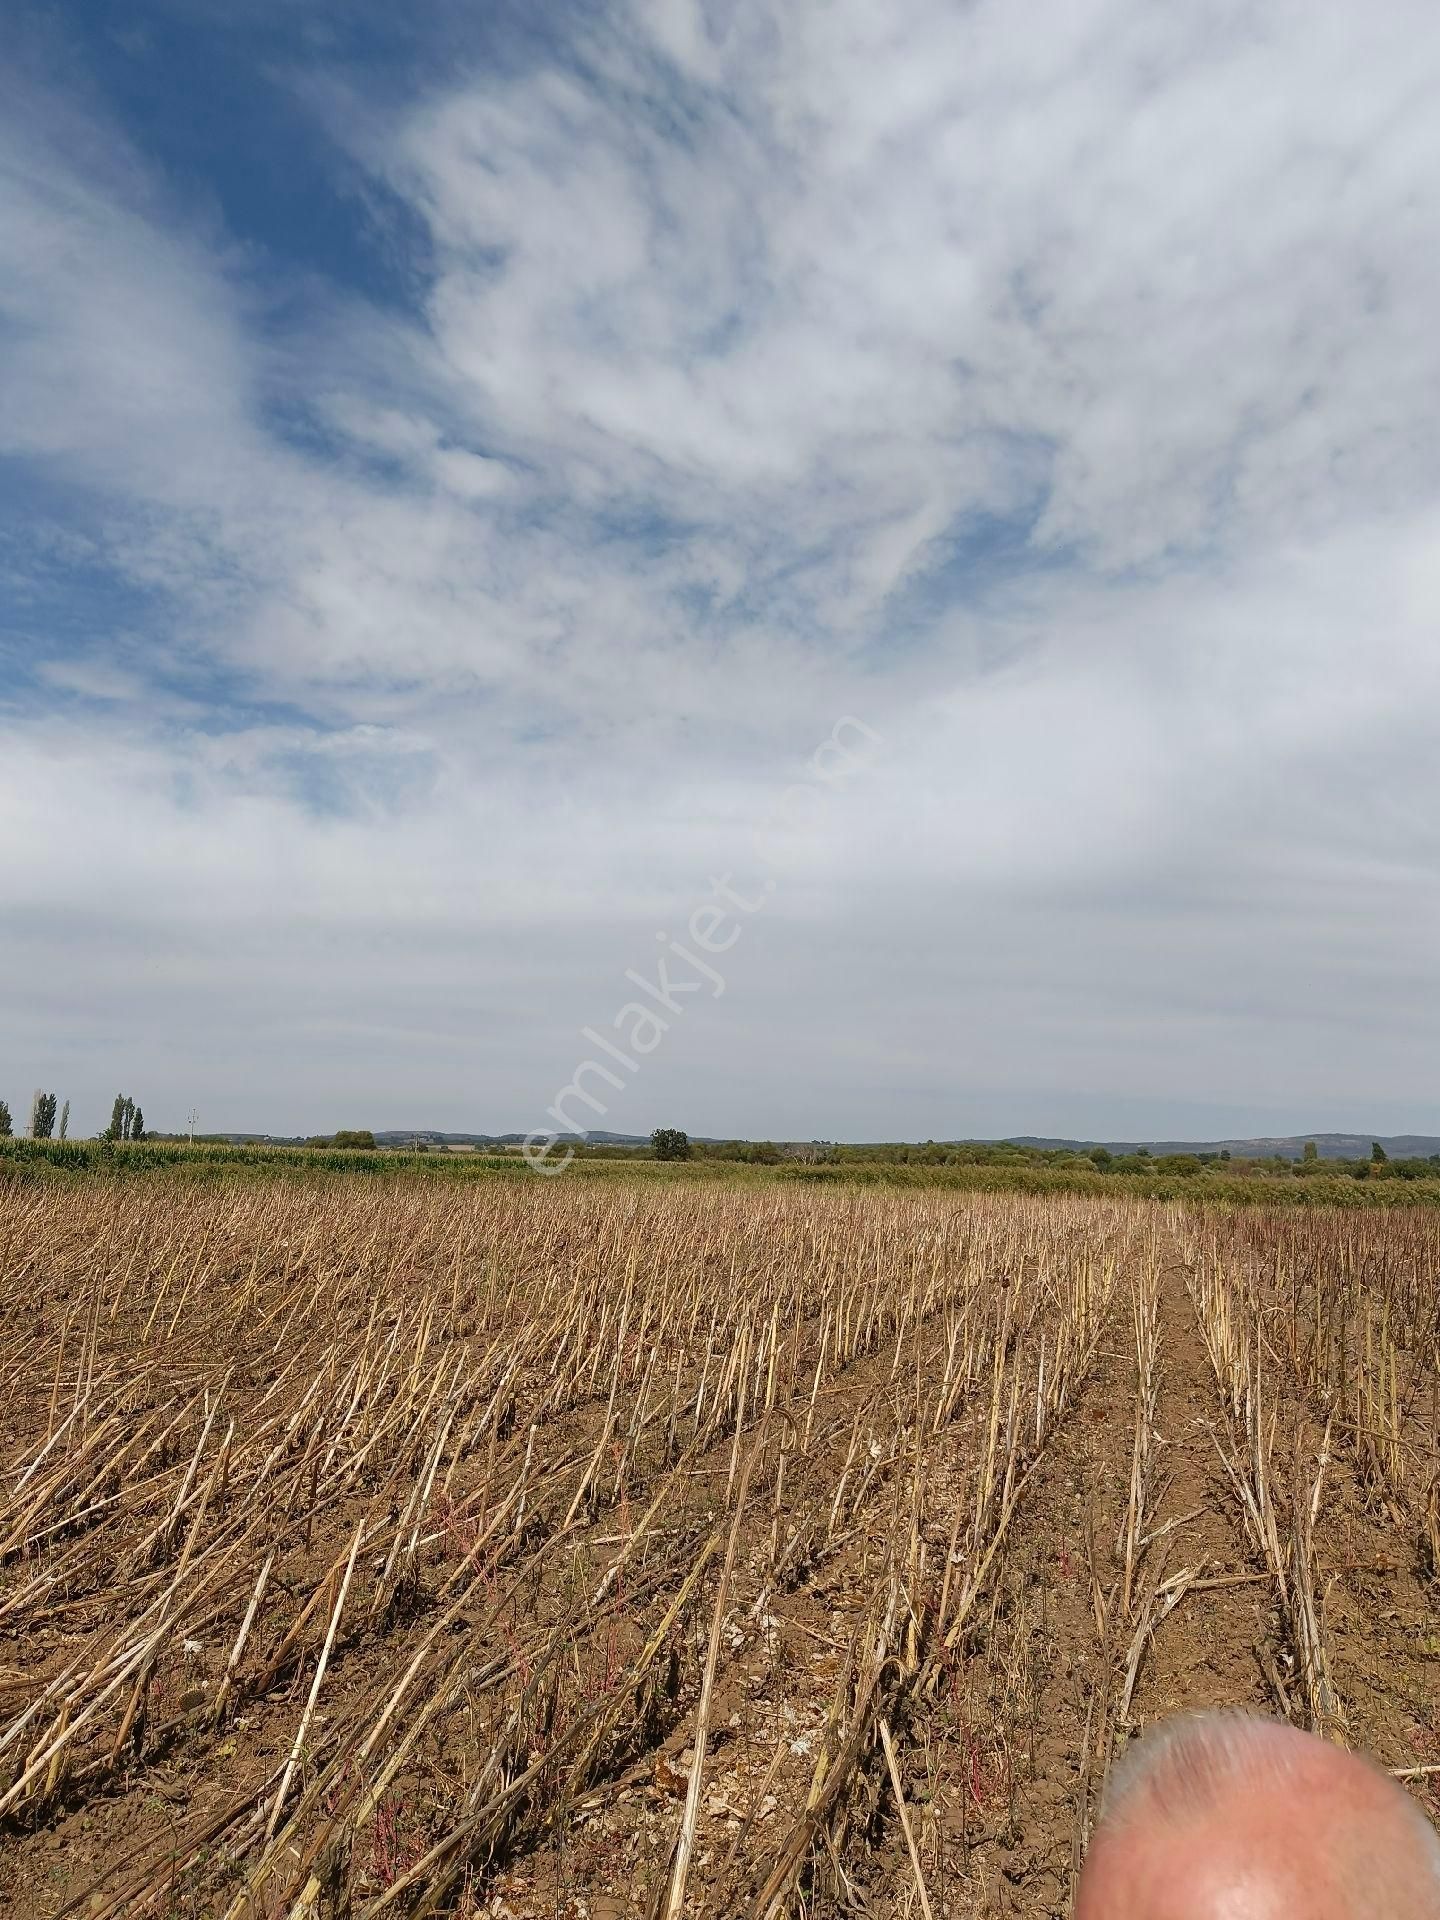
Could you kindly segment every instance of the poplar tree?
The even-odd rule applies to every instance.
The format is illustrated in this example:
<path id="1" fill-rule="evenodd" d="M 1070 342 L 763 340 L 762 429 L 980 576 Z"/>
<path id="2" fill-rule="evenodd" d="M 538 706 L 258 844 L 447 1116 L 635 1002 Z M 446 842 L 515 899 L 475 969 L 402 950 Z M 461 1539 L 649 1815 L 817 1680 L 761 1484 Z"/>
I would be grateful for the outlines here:
<path id="1" fill-rule="evenodd" d="M 138 1141 L 144 1138 L 144 1126 L 143 1113 L 131 1097 L 117 1093 L 114 1101 L 109 1125 L 103 1137 L 111 1141 Z"/>

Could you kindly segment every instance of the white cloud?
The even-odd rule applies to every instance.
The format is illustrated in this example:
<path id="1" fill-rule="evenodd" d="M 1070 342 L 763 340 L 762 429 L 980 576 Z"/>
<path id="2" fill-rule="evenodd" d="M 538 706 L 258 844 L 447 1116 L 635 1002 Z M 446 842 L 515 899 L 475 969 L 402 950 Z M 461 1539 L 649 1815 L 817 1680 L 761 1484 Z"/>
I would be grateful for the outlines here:
<path id="1" fill-rule="evenodd" d="M 338 1069 L 311 983 L 319 964 L 337 1032 L 383 1034 L 371 1111 L 520 1124 L 569 1070 L 575 1030 L 711 871 L 745 865 L 752 825 L 842 711 L 885 734 L 884 763 L 830 813 L 754 939 L 733 992 L 651 1079 L 706 1126 L 812 1131 L 952 1131 L 958 1083 L 1048 1100 L 1195 1097 L 1230 1105 L 1434 1101 L 1419 1067 L 1435 1021 L 1410 988 L 1409 956 L 1429 938 L 1437 783 L 1424 730 L 1439 691 L 1440 377 L 1435 38 L 1418 0 L 1372 6 L 1086 4 L 732 7 L 652 0 L 548 68 L 460 72 L 439 92 L 384 109 L 313 78 L 335 133 L 429 227 L 432 277 L 408 321 L 338 296 L 279 309 L 262 261 L 197 226 L 113 131 L 32 88 L 0 130 L 1 453 L 70 497 L 72 535 L 164 604 L 144 661 L 26 640 L 50 690 L 101 704 L 60 717 L 16 695 L 0 711 L 1 883 L 48 1007 L 25 1011 L 30 1073 L 100 974 L 107 1074 L 128 1024 L 155 1052 L 174 991 L 196 1024 L 229 1029 L 256 989 L 299 996 L 282 1043 L 214 1042 L 211 1069 L 277 1102 L 276 1123 L 319 1124 Z M 446 1112 L 424 1106 L 440 1035 L 474 1065 Z M 103 972 L 132 939 L 169 956 L 154 975 Z M 426 1017 L 388 1016 L 422 978 Z M 411 1067 L 397 1034 L 428 1034 Z"/>

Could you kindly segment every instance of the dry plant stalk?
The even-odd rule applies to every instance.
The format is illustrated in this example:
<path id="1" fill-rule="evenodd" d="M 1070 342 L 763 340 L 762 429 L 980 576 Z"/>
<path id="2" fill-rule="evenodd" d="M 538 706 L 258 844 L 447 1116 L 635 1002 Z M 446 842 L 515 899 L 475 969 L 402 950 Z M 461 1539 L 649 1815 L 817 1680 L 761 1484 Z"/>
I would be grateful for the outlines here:
<path id="1" fill-rule="evenodd" d="M 349 1911 L 358 1920 L 438 1912 L 510 1854 L 547 1843 L 575 1811 L 693 1714 L 695 1756 L 663 1900 L 671 1917 L 694 1899 L 710 1719 L 730 1650 L 726 1622 L 762 1620 L 770 1597 L 845 1565 L 863 1567 L 862 1601 L 823 1707 L 823 1746 L 803 1761 L 778 1742 L 765 1774 L 786 1795 L 768 1827 L 752 1806 L 736 1840 L 737 1910 L 779 1911 L 810 1875 L 840 1875 L 869 1809 L 894 1798 L 923 1909 L 929 1901 L 900 1784 L 915 1721 L 991 1605 L 1035 1471 L 1090 1374 L 1108 1314 L 1134 1277 L 1138 1397 L 1125 1607 L 1139 1609 L 1153 1473 L 1154 1314 L 1147 1215 L 1129 1202 L 1025 1196 L 571 1181 L 214 1183 L 154 1176 L 113 1194 L 99 1185 L 18 1191 L 2 1223 L 8 1263 L 0 1337 L 17 1438 L 0 1478 L 0 1621 L 29 1648 L 56 1647 L 0 1698 L 1 1811 L 24 1835 L 65 1796 L 142 1795 L 163 1756 L 209 1765 L 269 1694 L 303 1701 L 283 1761 L 253 1771 L 251 1790 L 151 1838 L 81 1903 L 98 1915 L 161 1915 L 178 1900 L 231 1917 Z M 400 1844 L 407 1780 L 443 1782 Z"/>

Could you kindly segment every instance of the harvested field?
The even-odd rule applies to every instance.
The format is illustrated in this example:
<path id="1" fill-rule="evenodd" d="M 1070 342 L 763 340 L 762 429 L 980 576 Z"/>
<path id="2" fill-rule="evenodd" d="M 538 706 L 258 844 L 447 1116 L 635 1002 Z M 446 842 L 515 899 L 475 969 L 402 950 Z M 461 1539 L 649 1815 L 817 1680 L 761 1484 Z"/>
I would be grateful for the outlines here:
<path id="1" fill-rule="evenodd" d="M 1440 1764 L 1437 1437 L 1440 1408 L 1440 1228 L 1427 1213 L 1217 1212 L 1077 1197 L 569 1182 L 183 1182 L 168 1176 L 1 1188 L 0 1904 L 20 1917 L 497 1915 L 1064 1914 L 1107 1765 L 1132 1732 L 1179 1707 L 1245 1703 L 1370 1749 L 1395 1770 Z"/>

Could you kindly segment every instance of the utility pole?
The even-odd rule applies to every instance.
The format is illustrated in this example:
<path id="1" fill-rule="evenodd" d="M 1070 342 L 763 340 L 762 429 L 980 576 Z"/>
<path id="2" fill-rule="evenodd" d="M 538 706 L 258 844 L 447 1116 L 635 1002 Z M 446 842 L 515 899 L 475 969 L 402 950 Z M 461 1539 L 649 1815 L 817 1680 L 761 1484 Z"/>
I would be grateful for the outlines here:
<path id="1" fill-rule="evenodd" d="M 189 1112 L 187 1121 L 189 1133 L 189 1143 L 193 1147 L 194 1137 L 194 1131 L 199 1119 L 198 1112 L 192 1107 Z"/>

